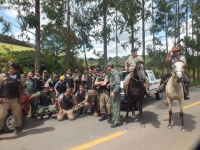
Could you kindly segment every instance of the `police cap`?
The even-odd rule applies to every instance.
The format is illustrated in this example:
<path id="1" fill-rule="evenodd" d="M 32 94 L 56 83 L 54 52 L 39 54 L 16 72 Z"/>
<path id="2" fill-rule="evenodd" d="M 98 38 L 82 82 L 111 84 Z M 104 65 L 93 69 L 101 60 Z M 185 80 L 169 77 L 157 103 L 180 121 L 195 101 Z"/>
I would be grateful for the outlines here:
<path id="1" fill-rule="evenodd" d="M 135 52 L 139 50 L 135 48 L 134 47 L 131 51 L 131 52 Z"/>
<path id="2" fill-rule="evenodd" d="M 113 66 L 112 62 L 108 62 L 106 66 L 104 67 Z"/>
<path id="3" fill-rule="evenodd" d="M 13 69 L 19 70 L 20 68 L 19 64 L 15 63 L 11 63 L 10 67 L 15 68 Z"/>

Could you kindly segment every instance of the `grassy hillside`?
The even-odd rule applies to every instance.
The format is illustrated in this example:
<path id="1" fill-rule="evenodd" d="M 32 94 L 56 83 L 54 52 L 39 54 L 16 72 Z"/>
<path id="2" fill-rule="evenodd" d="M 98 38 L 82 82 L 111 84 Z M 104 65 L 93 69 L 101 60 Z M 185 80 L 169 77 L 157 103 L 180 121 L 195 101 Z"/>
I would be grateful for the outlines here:
<path id="1" fill-rule="evenodd" d="M 11 44 L 7 44 L 7 43 L 0 42 L 0 53 L 4 53 L 10 51 L 21 51 L 30 50 L 34 50 L 34 48 L 25 47 Z"/>

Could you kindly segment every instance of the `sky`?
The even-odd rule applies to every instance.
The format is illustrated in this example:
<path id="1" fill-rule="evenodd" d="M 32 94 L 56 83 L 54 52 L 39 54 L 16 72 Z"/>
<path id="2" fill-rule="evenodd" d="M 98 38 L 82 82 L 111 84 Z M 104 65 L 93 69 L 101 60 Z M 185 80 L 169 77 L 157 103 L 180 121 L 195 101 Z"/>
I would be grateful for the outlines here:
<path id="1" fill-rule="evenodd" d="M 4 19 L 16 25 L 17 26 L 19 26 L 17 19 L 17 11 L 11 9 L 9 10 L 1 10 L 0 8 L 0 16 L 3 16 Z M 108 52 L 107 54 L 108 58 L 111 57 L 115 57 L 116 55 L 116 45 L 115 41 L 110 41 L 107 47 Z M 17 39 L 26 41 L 26 38 L 19 37 L 20 33 L 21 33 L 19 28 L 12 26 L 11 27 L 11 31 L 8 33 L 6 34 L 12 35 Z M 131 45 L 129 46 L 129 50 L 123 50 L 123 48 L 119 46 L 118 48 L 118 52 L 119 56 L 125 56 L 130 55 Z M 95 50 L 99 52 L 99 51 L 103 51 L 103 43 L 98 42 L 94 41 L 92 44 Z M 123 32 L 119 37 L 119 40 L 121 43 L 126 42 L 129 40 L 129 36 L 127 32 Z M 148 33 L 150 32 L 148 32 L 145 34 L 146 46 L 151 43 L 152 37 L 153 36 Z M 93 50 L 90 51 L 86 53 L 88 59 L 89 58 L 97 58 L 95 54 L 93 54 Z M 29 33 L 27 33 L 31 40 L 29 41 L 34 44 L 34 40 L 35 38 L 33 34 Z M 169 48 L 170 50 L 173 46 L 174 40 L 169 38 L 168 40 L 169 42 Z M 141 42 L 142 40 L 142 33 L 140 30 L 136 35 L 136 37 L 138 37 Z M 46 20 L 41 19 L 41 25 L 44 24 L 45 24 L 49 21 L 46 19 Z M 145 29 L 148 29 L 151 25 L 152 24 L 146 23 L 145 25 Z M 140 47 L 138 53 L 140 56 L 142 53 L 142 47 Z M 141 27 L 142 23 L 141 21 L 136 25 Z M 162 32 L 157 36 L 164 36 L 164 32 Z M 165 40 L 163 37 L 162 42 L 165 45 Z M 29 31 L 34 32 L 35 32 L 33 28 Z M 112 32 L 111 37 L 114 36 L 115 33 L 113 33 Z M 162 47 L 157 47 L 158 49 L 160 48 L 164 48 L 165 46 Z M 0 23 L 0 28 L 1 30 L 2 26 Z M 81 58 L 84 55 L 80 55 Z M 120 45 L 119 42 L 118 45 Z M 42 16 L 41 18 L 43 18 Z M 102 28 L 101 26 L 100 28 Z"/>

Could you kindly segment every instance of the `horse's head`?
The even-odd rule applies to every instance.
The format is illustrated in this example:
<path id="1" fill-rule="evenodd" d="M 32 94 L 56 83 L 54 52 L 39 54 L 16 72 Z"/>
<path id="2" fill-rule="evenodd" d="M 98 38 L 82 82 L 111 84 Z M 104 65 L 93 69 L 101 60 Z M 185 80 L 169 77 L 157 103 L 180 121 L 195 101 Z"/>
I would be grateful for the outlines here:
<path id="1" fill-rule="evenodd" d="M 177 78 L 180 82 L 183 78 L 184 68 L 184 63 L 181 61 L 175 61 L 173 65 L 173 69 L 175 78 Z"/>
<path id="2" fill-rule="evenodd" d="M 145 82 L 146 81 L 145 68 L 144 62 L 140 61 L 138 61 L 137 63 L 136 61 L 136 66 L 134 72 L 134 74 L 138 76 L 140 81 Z"/>

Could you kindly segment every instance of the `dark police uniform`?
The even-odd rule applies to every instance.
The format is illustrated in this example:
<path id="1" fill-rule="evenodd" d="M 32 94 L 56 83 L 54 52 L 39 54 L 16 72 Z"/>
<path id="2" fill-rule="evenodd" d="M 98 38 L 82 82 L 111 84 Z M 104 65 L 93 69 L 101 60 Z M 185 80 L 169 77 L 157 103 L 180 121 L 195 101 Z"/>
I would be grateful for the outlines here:
<path id="1" fill-rule="evenodd" d="M 54 77 L 50 78 L 45 82 L 48 84 L 49 84 L 50 88 L 53 89 L 54 92 L 54 87 L 59 80 L 59 78 L 52 78 Z"/>
<path id="2" fill-rule="evenodd" d="M 34 79 L 36 83 L 37 91 L 41 91 L 43 88 L 42 89 L 43 83 L 42 77 L 34 77 Z"/>
<path id="3" fill-rule="evenodd" d="M 66 83 L 64 84 L 68 83 L 69 87 L 69 88 L 73 89 L 74 85 L 72 75 L 66 75 L 65 73 L 65 81 Z"/>

